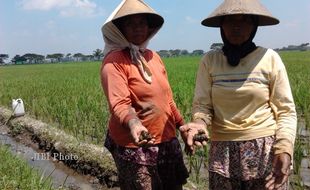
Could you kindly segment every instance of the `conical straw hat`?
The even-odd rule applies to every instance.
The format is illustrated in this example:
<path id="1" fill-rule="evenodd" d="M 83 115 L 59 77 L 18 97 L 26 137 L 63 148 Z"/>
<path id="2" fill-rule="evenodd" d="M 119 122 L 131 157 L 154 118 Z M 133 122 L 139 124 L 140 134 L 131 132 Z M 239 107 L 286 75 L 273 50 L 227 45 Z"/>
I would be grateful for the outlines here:
<path id="1" fill-rule="evenodd" d="M 202 25 L 212 27 L 220 27 L 221 25 L 221 17 L 228 15 L 243 14 L 255 15 L 258 16 L 258 26 L 275 25 L 279 23 L 279 21 L 277 18 L 273 17 L 271 13 L 261 4 L 259 0 L 225 0 L 216 10 L 205 19 L 201 22 Z"/>
<path id="2" fill-rule="evenodd" d="M 158 14 L 149 6 L 142 0 L 125 0 L 119 9 L 111 20 L 114 21 L 121 18 L 131 15 L 136 14 L 147 14 L 148 17 L 149 27 L 153 28 L 157 28 L 162 26 L 164 21 L 164 19 Z"/>
<path id="3" fill-rule="evenodd" d="M 125 38 L 118 28 L 117 23 L 118 20 L 130 15 L 139 14 L 145 14 L 148 20 L 148 24 L 150 31 L 149 39 L 143 44 L 140 46 L 145 48 L 147 45 L 149 40 L 157 33 L 164 23 L 164 19 L 142 0 L 123 0 L 116 8 L 112 13 L 107 19 L 101 28 L 101 29 L 105 43 L 104 55 L 105 53 L 105 56 L 108 52 L 119 49 L 123 49 L 129 46 L 129 42 Z"/>

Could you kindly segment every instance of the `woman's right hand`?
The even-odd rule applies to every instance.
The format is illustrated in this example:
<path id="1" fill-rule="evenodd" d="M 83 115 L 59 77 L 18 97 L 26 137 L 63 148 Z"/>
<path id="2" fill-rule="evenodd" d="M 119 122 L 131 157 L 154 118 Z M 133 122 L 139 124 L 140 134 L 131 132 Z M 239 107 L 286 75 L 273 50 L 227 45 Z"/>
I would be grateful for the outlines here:
<path id="1" fill-rule="evenodd" d="M 148 132 L 148 130 L 144 127 L 140 121 L 141 120 L 135 119 L 131 119 L 128 124 L 130 131 L 131 138 L 133 139 L 133 143 L 138 146 L 148 146 L 153 145 L 155 141 L 155 137 L 153 135 L 152 138 L 150 140 L 144 139 L 145 140 L 140 140 L 140 136 L 143 131 Z"/>
<path id="2" fill-rule="evenodd" d="M 205 124 L 201 122 L 190 122 L 180 127 L 179 129 L 183 134 L 187 134 L 187 138 L 186 136 L 187 141 L 185 142 L 188 146 L 189 148 L 190 149 L 186 151 L 191 154 L 194 154 L 195 150 L 196 145 L 197 146 L 199 147 L 207 145 L 207 142 L 209 138 L 209 135 Z M 205 138 L 201 138 L 203 139 L 200 141 L 194 139 L 194 136 L 202 132 L 205 134 L 203 134 Z"/>

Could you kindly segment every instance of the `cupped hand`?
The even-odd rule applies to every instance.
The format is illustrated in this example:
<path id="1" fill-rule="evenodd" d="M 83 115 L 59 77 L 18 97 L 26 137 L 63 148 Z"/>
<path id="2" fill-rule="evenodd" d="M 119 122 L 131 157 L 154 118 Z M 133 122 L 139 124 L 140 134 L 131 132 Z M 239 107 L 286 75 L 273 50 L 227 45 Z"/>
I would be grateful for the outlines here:
<path id="1" fill-rule="evenodd" d="M 148 132 L 148 130 L 143 126 L 141 122 L 135 119 L 136 120 L 133 120 L 129 121 L 129 124 L 130 134 L 134 144 L 138 146 L 149 146 L 154 144 L 155 142 L 155 136 L 151 136 L 153 137 L 149 140 L 145 139 L 144 140 L 140 140 L 140 136 L 143 131 Z"/>
<path id="2" fill-rule="evenodd" d="M 207 142 L 209 138 L 208 132 L 206 128 L 205 124 L 196 122 L 192 122 L 184 125 L 179 128 L 180 132 L 181 132 L 182 138 L 184 142 L 188 147 L 188 150 L 185 152 L 192 154 L 195 152 L 195 148 L 196 146 L 199 147 L 207 145 Z M 202 141 L 194 140 L 194 136 L 202 132 L 203 132 L 204 132 L 205 137 Z"/>
<path id="3" fill-rule="evenodd" d="M 265 186 L 266 190 L 276 190 L 286 183 L 287 183 L 290 172 L 291 158 L 289 154 L 285 153 L 282 153 L 274 155 L 272 166 L 272 170 L 271 174 L 266 177 L 266 184 Z"/>

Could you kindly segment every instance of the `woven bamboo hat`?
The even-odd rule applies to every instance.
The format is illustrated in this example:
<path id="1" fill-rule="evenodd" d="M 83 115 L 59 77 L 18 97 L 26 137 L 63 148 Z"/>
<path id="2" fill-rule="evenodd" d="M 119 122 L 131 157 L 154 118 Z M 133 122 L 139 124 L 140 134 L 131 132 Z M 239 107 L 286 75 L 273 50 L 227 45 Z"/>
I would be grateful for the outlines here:
<path id="1" fill-rule="evenodd" d="M 129 43 L 119 29 L 119 21 L 128 16 L 138 14 L 144 14 L 148 21 L 149 32 L 150 32 L 148 40 L 140 46 L 142 47 L 146 47 L 150 39 L 157 33 L 164 23 L 164 19 L 142 0 L 122 0 L 122 1 L 111 14 L 104 23 L 101 29 L 105 43 L 104 54 L 106 55 L 108 52 L 119 49 L 123 49 L 129 47 Z"/>
<path id="2" fill-rule="evenodd" d="M 259 0 L 225 0 L 220 6 L 215 9 L 215 11 L 211 13 L 208 17 L 201 22 L 202 25 L 210 27 L 220 27 L 221 25 L 221 20 L 223 16 L 241 14 L 250 15 L 254 15 L 258 17 L 258 26 L 275 25 L 279 23 L 279 21 L 277 18 L 273 17 L 271 13 L 261 4 Z"/>
<path id="3" fill-rule="evenodd" d="M 127 16 L 137 14 L 144 14 L 147 16 L 148 22 L 150 28 L 158 28 L 162 26 L 164 22 L 164 21 L 163 17 L 158 14 L 149 6 L 142 0 L 123 0 L 123 2 L 121 3 L 119 8 L 112 19 L 110 19 L 114 22 L 118 22 L 116 21 L 119 20 Z"/>

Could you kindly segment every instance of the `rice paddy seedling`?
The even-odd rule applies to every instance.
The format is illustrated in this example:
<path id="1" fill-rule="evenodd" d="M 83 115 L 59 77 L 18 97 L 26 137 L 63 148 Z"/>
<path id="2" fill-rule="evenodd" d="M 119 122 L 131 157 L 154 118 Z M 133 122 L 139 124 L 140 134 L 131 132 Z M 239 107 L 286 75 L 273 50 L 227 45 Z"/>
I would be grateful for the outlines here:
<path id="1" fill-rule="evenodd" d="M 9 148 L 4 146 L 0 144 L 0 177 L 1 175 L 0 181 L 0 185 L 1 189 L 26 189 L 24 190 L 37 189 L 47 190 L 54 189 L 52 186 L 51 179 L 47 178 L 43 180 L 39 172 L 28 165 L 27 162 L 18 157 L 13 155 L 10 151 Z"/>
<path id="2" fill-rule="evenodd" d="M 196 184 L 200 184 L 201 182 L 202 176 L 204 176 L 205 178 L 206 174 L 201 175 L 201 171 L 204 170 L 206 171 L 204 172 L 208 172 L 202 167 L 206 165 L 204 163 L 207 161 L 208 157 L 208 149 L 207 147 L 203 147 L 203 148 L 196 150 L 195 154 L 191 155 L 188 157 L 189 163 L 189 171 L 192 175 Z"/>

